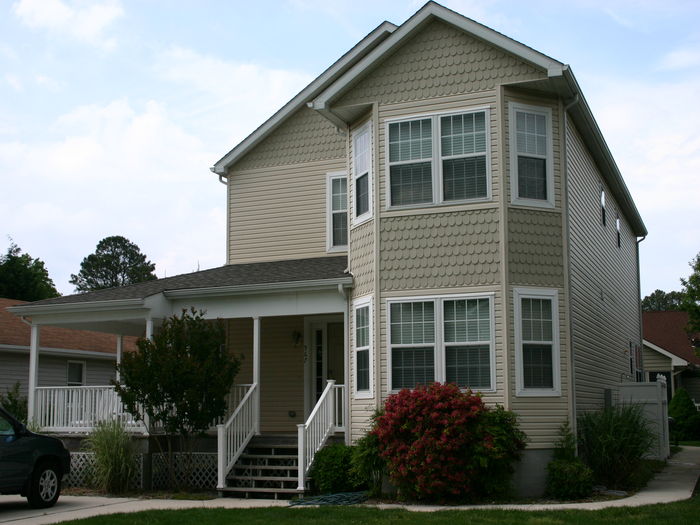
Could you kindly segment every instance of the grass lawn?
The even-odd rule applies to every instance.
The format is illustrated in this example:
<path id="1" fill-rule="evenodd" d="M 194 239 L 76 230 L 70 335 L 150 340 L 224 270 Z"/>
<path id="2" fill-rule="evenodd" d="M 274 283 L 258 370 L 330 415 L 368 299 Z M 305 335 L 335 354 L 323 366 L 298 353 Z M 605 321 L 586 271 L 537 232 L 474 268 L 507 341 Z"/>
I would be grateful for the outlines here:
<path id="1" fill-rule="evenodd" d="M 314 525 L 318 524 L 357 525 L 421 524 L 427 525 L 488 524 L 546 525 L 585 524 L 648 524 L 671 523 L 675 525 L 698 524 L 700 513 L 700 495 L 682 502 L 631 508 L 614 508 L 597 511 L 542 511 L 536 512 L 495 510 L 453 511 L 449 510 L 431 513 L 421 513 L 398 510 L 379 510 L 371 508 L 329 506 L 320 508 L 279 508 L 226 510 L 222 509 L 196 509 L 165 511 L 160 510 L 129 514 L 116 514 L 63 523 L 67 524 L 124 525 L 129 524 L 152 525 L 166 524 L 171 525 L 228 525 Z"/>

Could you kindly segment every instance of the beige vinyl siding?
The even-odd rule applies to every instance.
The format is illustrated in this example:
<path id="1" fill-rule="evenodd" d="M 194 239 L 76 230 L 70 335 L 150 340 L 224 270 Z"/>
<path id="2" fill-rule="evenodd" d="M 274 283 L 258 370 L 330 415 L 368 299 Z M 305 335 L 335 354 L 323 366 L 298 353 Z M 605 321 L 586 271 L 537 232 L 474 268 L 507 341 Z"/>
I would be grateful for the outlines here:
<path id="1" fill-rule="evenodd" d="M 297 111 L 267 137 L 230 168 L 234 171 L 241 171 L 294 164 L 336 159 L 345 155 L 345 135 L 337 130 L 335 126 L 315 111 L 305 106 Z"/>
<path id="2" fill-rule="evenodd" d="M 515 103 L 546 108 L 551 110 L 551 117 L 553 157 L 554 201 L 556 210 L 561 211 L 561 175 L 562 171 L 561 160 L 561 143 L 560 108 L 557 100 L 531 96 L 512 88 L 505 88 L 504 99 L 506 103 L 503 113 L 506 135 L 502 144 L 505 149 L 505 183 L 508 203 L 512 201 L 510 173 L 510 137 L 509 104 Z M 523 208 L 523 206 L 514 205 L 513 207 Z"/>
<path id="3" fill-rule="evenodd" d="M 433 295 L 445 294 L 494 293 L 493 305 L 495 320 L 494 324 L 495 336 L 495 353 L 496 379 L 495 392 L 483 392 L 483 398 L 486 403 L 492 406 L 505 403 L 505 379 L 504 375 L 505 365 L 504 358 L 505 354 L 504 350 L 503 325 L 504 306 L 499 288 L 487 286 L 475 288 L 466 288 L 460 287 L 452 289 L 447 292 L 443 290 L 430 290 L 420 289 L 409 292 L 405 291 L 399 293 L 385 293 L 380 304 L 380 316 L 381 320 L 380 343 L 381 352 L 380 357 L 380 369 L 381 401 L 385 401 L 390 392 L 390 386 L 388 382 L 389 366 L 389 346 L 387 336 L 388 332 L 387 325 L 388 321 L 387 298 L 399 298 L 422 297 Z"/>
<path id="4" fill-rule="evenodd" d="M 295 433 L 297 424 L 304 422 L 304 342 L 294 346 L 292 336 L 293 332 L 304 333 L 304 318 L 300 316 L 261 318 L 261 433 Z M 242 357 L 241 369 L 235 380 L 236 383 L 243 384 L 252 382 L 253 355 L 252 356 L 253 324 L 252 319 L 230 319 L 228 323 L 228 350 Z M 295 417 L 289 417 L 290 410 L 296 413 Z"/>
<path id="5" fill-rule="evenodd" d="M 111 385 L 110 381 L 115 377 L 115 361 L 94 359 L 78 357 L 60 357 L 40 354 L 39 358 L 38 381 L 38 387 L 67 386 L 67 361 L 79 361 L 85 363 L 85 373 L 86 385 L 99 386 Z M 26 396 L 29 376 L 29 351 L 25 353 L 0 352 L 0 393 L 5 394 L 7 389 L 13 388 L 14 384 L 19 381 L 21 394 Z"/>
<path id="6" fill-rule="evenodd" d="M 548 286 L 558 292 L 559 313 L 558 317 L 560 337 L 560 361 L 561 395 L 556 397 L 517 397 L 515 389 L 515 377 L 516 373 L 515 358 L 516 347 L 514 334 L 515 322 L 513 307 L 513 291 L 510 287 L 508 304 L 509 326 L 509 371 L 511 388 L 510 409 L 517 413 L 519 426 L 528 436 L 527 448 L 544 449 L 552 448 L 559 437 L 558 432 L 562 424 L 569 419 L 570 360 L 568 339 L 569 331 L 566 325 L 566 304 L 563 287 Z"/>
<path id="7" fill-rule="evenodd" d="M 380 285 L 383 291 L 409 290 L 433 288 L 447 288 L 495 284 L 499 282 L 499 257 L 498 212 L 497 208 L 445 213 L 438 213 L 386 218 L 381 219 Z"/>
<path id="8" fill-rule="evenodd" d="M 601 175 L 573 124 L 569 121 L 567 129 L 567 143 L 570 243 L 571 309 L 575 366 L 577 412 L 598 408 L 603 404 L 604 388 L 614 388 L 622 381 L 630 379 L 629 352 L 630 342 L 640 345 L 639 305 L 636 248 L 636 240 L 625 218 L 620 211 L 622 247 L 618 249 L 615 222 L 619 209 L 610 190 L 606 186 L 606 205 L 607 225 L 602 225 L 600 207 L 600 195 Z"/>
<path id="9" fill-rule="evenodd" d="M 644 368 L 646 372 L 655 371 L 653 372 L 666 371 L 672 371 L 673 368 L 671 358 L 663 355 L 645 346 L 643 348 L 643 358 Z"/>
<path id="10" fill-rule="evenodd" d="M 334 104 L 338 106 L 346 106 L 376 101 L 385 104 L 445 96 L 463 93 L 489 90 L 502 83 L 546 78 L 546 73 L 444 22 L 434 21 L 427 25 L 400 48 L 371 71 L 350 91 Z"/>
<path id="11" fill-rule="evenodd" d="M 327 184 L 326 173 L 334 171 L 344 171 L 346 167 L 345 157 L 334 160 L 285 166 L 233 173 L 229 178 L 229 222 L 228 226 L 229 242 L 228 263 L 240 263 L 327 256 L 326 238 L 327 218 L 326 212 Z"/>

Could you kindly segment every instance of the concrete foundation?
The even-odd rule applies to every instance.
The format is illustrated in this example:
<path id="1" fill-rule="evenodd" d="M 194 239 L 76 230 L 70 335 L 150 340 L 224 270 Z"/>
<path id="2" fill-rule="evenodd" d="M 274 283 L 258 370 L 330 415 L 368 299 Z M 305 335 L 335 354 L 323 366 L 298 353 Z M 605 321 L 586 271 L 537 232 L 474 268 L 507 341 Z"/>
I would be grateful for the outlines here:
<path id="1" fill-rule="evenodd" d="M 515 471 L 512 479 L 516 496 L 525 498 L 540 497 L 544 494 L 546 485 L 547 465 L 553 458 L 553 449 L 528 449 L 523 452 L 521 459 L 515 466 Z"/>

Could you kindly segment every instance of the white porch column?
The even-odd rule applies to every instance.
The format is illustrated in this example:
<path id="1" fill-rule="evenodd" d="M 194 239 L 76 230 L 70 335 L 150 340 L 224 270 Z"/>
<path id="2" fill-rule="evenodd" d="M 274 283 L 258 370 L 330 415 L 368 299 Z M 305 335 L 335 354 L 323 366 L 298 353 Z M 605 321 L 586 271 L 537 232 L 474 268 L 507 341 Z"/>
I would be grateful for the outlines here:
<path id="1" fill-rule="evenodd" d="M 29 373 L 28 390 L 28 422 L 34 422 L 36 415 L 36 394 L 39 352 L 40 338 L 40 326 L 36 324 L 31 324 L 30 351 Z"/>
<path id="2" fill-rule="evenodd" d="M 260 393 L 261 388 L 260 381 L 261 344 L 260 339 L 260 317 L 253 317 L 253 383 L 257 384 L 258 395 L 255 410 L 255 431 L 258 436 L 260 433 L 260 419 L 261 415 L 260 398 L 261 398 Z"/>
<path id="3" fill-rule="evenodd" d="M 153 338 L 153 319 L 149 317 L 149 318 L 146 319 L 146 339 L 150 339 L 149 340 Z"/>
<path id="4" fill-rule="evenodd" d="M 123 336 L 118 334 L 116 344 L 116 364 L 120 366 L 123 352 Z M 119 382 L 120 380 L 120 376 L 119 369 L 117 369 L 116 374 L 116 381 Z"/>

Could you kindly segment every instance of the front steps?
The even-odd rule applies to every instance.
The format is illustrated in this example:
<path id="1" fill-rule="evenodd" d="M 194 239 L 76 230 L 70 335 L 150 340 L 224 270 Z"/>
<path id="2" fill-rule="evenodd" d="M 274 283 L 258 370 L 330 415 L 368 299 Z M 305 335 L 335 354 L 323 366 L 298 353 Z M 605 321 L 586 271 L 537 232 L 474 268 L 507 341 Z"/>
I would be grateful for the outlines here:
<path id="1" fill-rule="evenodd" d="M 243 498 L 290 499 L 294 497 L 303 495 L 303 491 L 297 489 L 298 483 L 298 452 L 296 436 L 256 436 L 251 441 L 246 449 L 232 469 L 227 478 L 227 487 L 220 490 L 222 495 Z"/>

